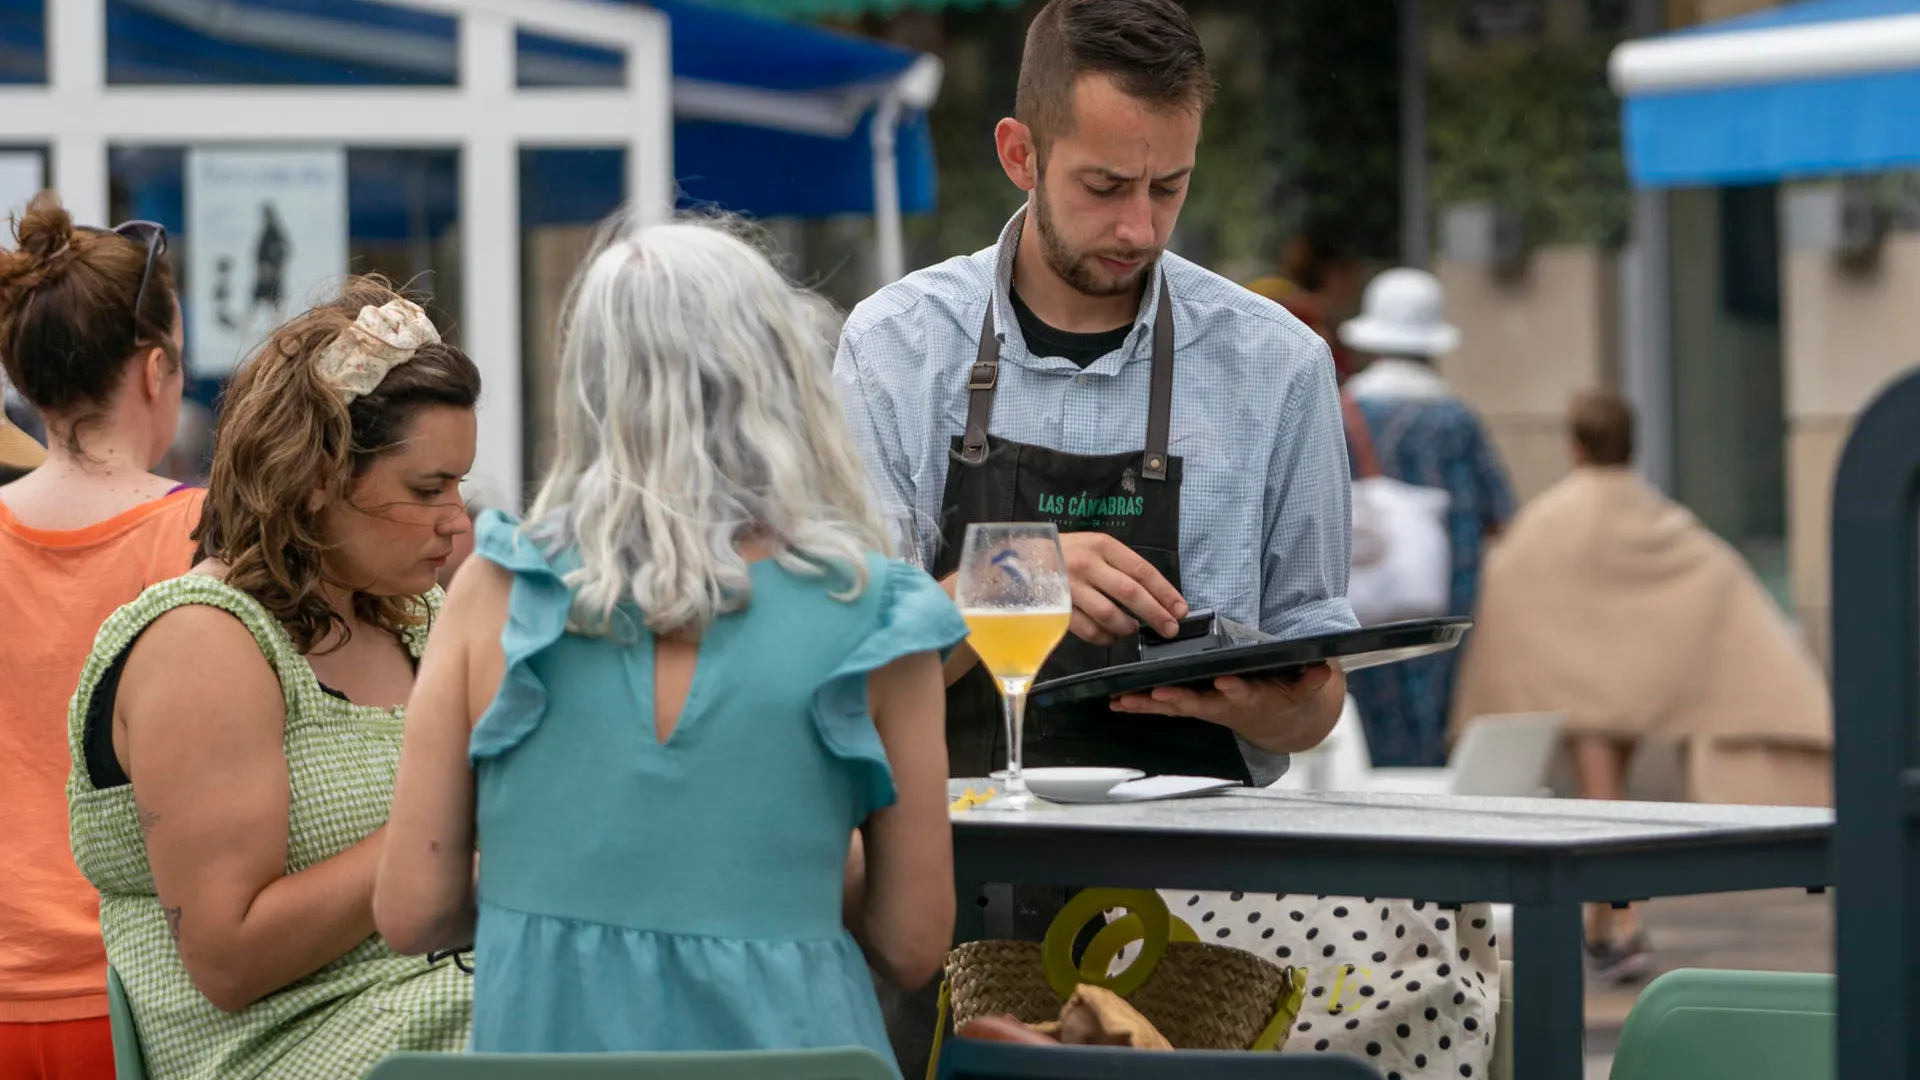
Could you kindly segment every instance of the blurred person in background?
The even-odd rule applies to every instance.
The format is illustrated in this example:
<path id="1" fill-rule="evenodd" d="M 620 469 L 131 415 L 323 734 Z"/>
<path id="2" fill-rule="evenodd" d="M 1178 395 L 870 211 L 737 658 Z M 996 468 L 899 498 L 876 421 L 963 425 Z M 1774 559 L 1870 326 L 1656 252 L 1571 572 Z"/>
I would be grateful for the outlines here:
<path id="1" fill-rule="evenodd" d="M 1353 358 L 1334 330 L 1354 313 L 1364 281 L 1364 268 L 1343 228 L 1329 218 L 1313 217 L 1283 245 L 1277 274 L 1255 279 L 1246 285 L 1252 291 L 1280 304 L 1328 342 L 1339 381 L 1343 384 L 1353 372 Z"/>
<path id="2" fill-rule="evenodd" d="M 175 1080 L 360 1077 L 389 1052 L 464 1050 L 471 1027 L 472 981 L 452 960 L 401 957 L 376 935 L 372 902 L 408 696 L 441 600 L 435 576 L 456 535 L 468 529 L 458 489 L 474 458 L 480 375 L 470 357 L 446 343 L 420 307 L 377 278 L 349 278 L 341 295 L 273 329 L 228 387 L 193 570 L 147 589 L 102 624 L 67 715 L 73 767 L 67 790 L 73 857 L 100 894 L 100 926 L 109 959 L 124 984 L 150 1073 Z"/>
<path id="3" fill-rule="evenodd" d="M 1460 331 L 1444 320 L 1444 293 L 1438 280 L 1424 270 L 1401 268 L 1380 273 L 1365 289 L 1361 315 L 1341 325 L 1340 338 L 1370 360 L 1344 387 L 1359 407 L 1380 473 L 1401 482 L 1447 492 L 1446 530 L 1450 553 L 1448 615 L 1469 616 L 1475 608 L 1483 547 L 1513 515 L 1516 501 L 1504 466 L 1478 414 L 1451 392 L 1435 364 L 1460 345 Z M 1364 727 L 1373 764 L 1382 767 L 1435 767 L 1445 765 L 1447 716 L 1457 658 L 1452 652 L 1353 673 L 1349 683 Z"/>
<path id="4" fill-rule="evenodd" d="M 1279 274 L 1255 279 L 1246 288 L 1281 305 L 1327 342 L 1335 369 L 1336 379 L 1343 388 L 1353 369 L 1353 357 L 1336 332 L 1337 326 L 1353 313 L 1364 277 L 1363 268 L 1343 230 L 1326 218 L 1310 218 L 1304 227 L 1287 241 L 1282 250 Z M 1350 463 L 1354 476 L 1368 475 L 1372 470 L 1370 446 L 1363 437 L 1357 437 L 1364 420 L 1352 398 L 1343 392 L 1341 402 Z"/>
<path id="5" fill-rule="evenodd" d="M 1475 629 L 1464 655 L 1452 718 L 1456 735 L 1478 715 L 1564 710 L 1582 798 L 1619 799 L 1635 748 L 1653 739 L 1677 742 L 1684 752 L 1687 797 L 1697 801 L 1761 804 L 1831 805 L 1831 704 L 1822 670 L 1740 554 L 1633 471 L 1633 416 L 1626 403 L 1613 394 L 1589 392 L 1575 399 L 1570 419 L 1574 471 L 1525 507 L 1488 558 Z M 1588 950 L 1599 975 L 1617 979 L 1638 978 L 1651 970 L 1650 947 L 1634 913 L 1599 905 L 1589 909 Z"/>
<path id="6" fill-rule="evenodd" d="M 65 789 L 70 762 L 65 723 L 73 690 L 103 619 L 147 587 L 188 570 L 202 498 L 153 471 L 172 441 L 182 393 L 180 313 L 164 230 L 135 221 L 110 231 L 76 226 L 51 191 L 37 196 L 14 223 L 15 250 L 0 250 L 0 357 L 11 385 L 43 416 L 50 443 L 38 467 L 0 488 L 0 837 L 0 1075 L 11 1080 L 111 1076 L 113 1067 L 97 896 L 71 857 Z M 35 454 L 16 427 L 0 429 L 23 463 Z"/>
<path id="7" fill-rule="evenodd" d="M 212 456 L 215 432 L 212 412 L 204 405 L 192 399 L 183 399 L 178 424 L 167 454 L 157 471 L 180 483 L 202 488 L 206 484 Z"/>

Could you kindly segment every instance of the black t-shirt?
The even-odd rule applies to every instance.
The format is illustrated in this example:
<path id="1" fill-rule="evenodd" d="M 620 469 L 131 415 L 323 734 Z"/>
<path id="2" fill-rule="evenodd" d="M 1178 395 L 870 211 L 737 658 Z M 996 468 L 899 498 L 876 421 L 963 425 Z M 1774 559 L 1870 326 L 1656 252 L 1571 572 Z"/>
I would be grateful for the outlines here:
<path id="1" fill-rule="evenodd" d="M 1010 288 L 1009 295 L 1024 339 L 1031 354 L 1036 357 L 1058 357 L 1067 359 L 1083 369 L 1122 346 L 1133 328 L 1131 323 L 1108 331 L 1081 333 L 1062 331 L 1044 323 Z"/>

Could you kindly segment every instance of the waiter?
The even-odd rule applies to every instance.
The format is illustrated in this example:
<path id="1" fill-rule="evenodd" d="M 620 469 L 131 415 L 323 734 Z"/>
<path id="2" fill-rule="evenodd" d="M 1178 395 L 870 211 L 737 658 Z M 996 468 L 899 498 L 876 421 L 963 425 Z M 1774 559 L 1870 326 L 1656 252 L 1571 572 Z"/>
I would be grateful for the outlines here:
<path id="1" fill-rule="evenodd" d="M 1356 628 L 1345 594 L 1349 568 L 1349 483 L 1334 369 L 1324 342 L 1276 304 L 1164 250 L 1187 194 L 1212 81 L 1194 25 L 1177 0 L 1050 0 L 1028 28 L 1013 118 L 1000 120 L 994 136 L 1003 170 L 1028 199 L 991 248 L 914 273 L 859 304 L 844 326 L 834 372 L 864 463 L 882 499 L 915 514 L 925 564 L 951 588 L 968 524 L 1036 520 L 1057 524 L 1074 596 L 1070 633 L 1039 677 L 1047 679 L 1134 657 L 1127 643 L 1143 625 L 1170 634 L 1189 611 L 1207 610 L 1288 638 Z M 1316 746 L 1334 726 L 1345 696 L 1342 675 L 1322 665 L 1291 680 L 1220 678 L 1209 689 L 1160 689 L 1089 708 L 1029 711 L 1024 756 L 1028 765 L 1108 765 L 1269 783 L 1285 770 L 1287 753 Z M 982 776 L 1006 763 L 1003 723 L 993 682 L 964 648 L 949 666 L 948 741 L 953 775 Z"/>

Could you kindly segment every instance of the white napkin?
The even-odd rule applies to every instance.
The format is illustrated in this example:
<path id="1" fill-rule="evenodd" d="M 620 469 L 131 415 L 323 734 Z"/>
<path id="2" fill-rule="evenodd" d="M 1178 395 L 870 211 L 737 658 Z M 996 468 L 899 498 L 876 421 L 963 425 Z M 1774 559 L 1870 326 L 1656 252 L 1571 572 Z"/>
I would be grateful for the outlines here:
<path id="1" fill-rule="evenodd" d="M 1239 786 L 1235 781 L 1209 777 L 1162 775 L 1125 782 L 1113 787 L 1103 802 L 1140 802 L 1191 797 L 1228 789 Z"/>

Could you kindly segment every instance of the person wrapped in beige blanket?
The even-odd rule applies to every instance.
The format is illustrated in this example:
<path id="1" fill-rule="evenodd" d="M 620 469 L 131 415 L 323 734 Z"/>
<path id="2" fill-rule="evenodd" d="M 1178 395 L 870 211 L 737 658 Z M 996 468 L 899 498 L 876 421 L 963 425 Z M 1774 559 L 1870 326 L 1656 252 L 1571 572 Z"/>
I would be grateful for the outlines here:
<path id="1" fill-rule="evenodd" d="M 1831 705 L 1822 671 L 1739 553 L 1632 471 L 1633 416 L 1625 401 L 1596 391 L 1577 398 L 1571 414 L 1576 470 L 1524 507 L 1488 557 L 1478 611 L 1451 709 L 1451 735 L 1479 715 L 1564 710 L 1583 798 L 1620 798 L 1628 756 L 1642 740 L 1672 741 L 1684 754 L 1687 797 L 1693 801 L 1796 805 L 1831 805 Z M 1650 959 L 1630 912 L 1598 908 L 1589 920 L 1589 949 L 1601 974 L 1632 978 Z"/>

